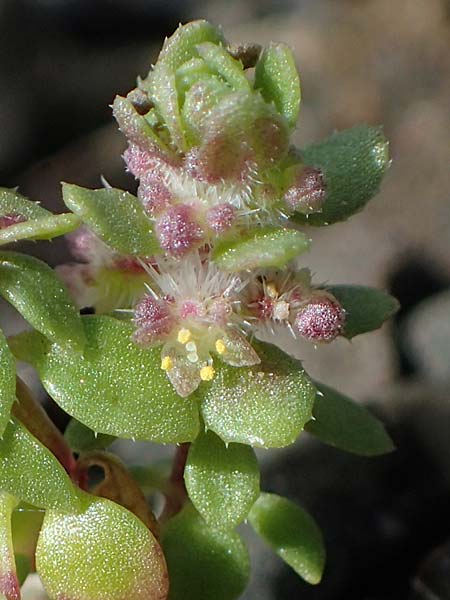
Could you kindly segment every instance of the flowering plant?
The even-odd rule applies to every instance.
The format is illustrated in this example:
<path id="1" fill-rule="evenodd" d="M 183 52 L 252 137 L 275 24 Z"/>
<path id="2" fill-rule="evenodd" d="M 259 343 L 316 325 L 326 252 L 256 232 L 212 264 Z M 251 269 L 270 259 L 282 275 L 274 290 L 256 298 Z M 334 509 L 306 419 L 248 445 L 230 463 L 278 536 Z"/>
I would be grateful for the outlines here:
<path id="1" fill-rule="evenodd" d="M 260 491 L 258 465 L 254 449 L 292 445 L 303 429 L 337 447 L 366 456 L 391 451 L 391 440 L 377 419 L 343 395 L 311 379 L 292 355 L 303 345 L 329 343 L 339 336 L 350 338 L 377 328 L 398 308 L 395 300 L 385 293 L 360 286 L 322 285 L 313 282 L 303 256 L 310 246 L 310 228 L 343 221 L 361 209 L 376 192 L 389 163 L 387 145 L 380 129 L 361 125 L 300 150 L 289 142 L 299 113 L 300 85 L 292 54 L 285 45 L 230 47 L 219 29 L 201 20 L 180 27 L 165 43 L 157 63 L 127 96 L 114 99 L 113 113 L 129 144 L 123 159 L 140 184 L 136 196 L 108 185 L 95 191 L 63 183 L 63 198 L 71 213 L 54 215 L 10 189 L 0 191 L 0 244 L 67 234 L 75 263 L 60 266 L 56 273 L 37 259 L 10 251 L 0 252 L 0 294 L 20 312 L 33 328 L 0 342 L 0 427 L 4 435 L 0 443 L 0 593 L 9 600 L 20 598 L 19 580 L 36 569 L 53 600 L 194 599 L 236 599 L 246 586 L 249 564 L 246 548 L 235 527 L 246 520 L 305 581 L 319 583 L 326 555 L 320 531 L 311 516 L 287 499 Z M 171 474 L 163 475 L 151 466 L 129 470 L 107 449 L 117 437 L 178 445 Z M 72 419 L 63 438 L 15 371 L 14 357 L 34 366 L 46 391 Z M 162 492 L 165 508 L 154 513 L 147 500 Z M 101 466 L 104 479 L 94 482 L 89 468 Z M 94 308 L 94 314 L 80 316 L 79 309 Z"/>

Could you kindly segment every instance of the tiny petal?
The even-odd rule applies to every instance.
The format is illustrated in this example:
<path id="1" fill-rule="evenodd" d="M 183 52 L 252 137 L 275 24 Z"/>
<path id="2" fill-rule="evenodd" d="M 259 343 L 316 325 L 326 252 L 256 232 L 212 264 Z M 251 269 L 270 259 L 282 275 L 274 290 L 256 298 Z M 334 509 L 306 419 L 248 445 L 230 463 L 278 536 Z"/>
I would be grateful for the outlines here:
<path id="1" fill-rule="evenodd" d="M 167 208 L 172 200 L 172 194 L 160 178 L 155 173 L 151 172 L 144 176 L 141 180 L 138 192 L 138 196 L 142 203 L 146 212 L 152 215 L 158 214 Z"/>
<path id="2" fill-rule="evenodd" d="M 208 225 L 215 233 L 222 233 L 230 228 L 234 223 L 236 216 L 236 210 L 230 203 L 222 203 L 208 209 L 206 218 Z"/>
<path id="3" fill-rule="evenodd" d="M 247 341 L 245 337 L 236 331 L 232 331 L 232 330 L 223 335 L 222 341 L 225 347 L 224 351 L 222 353 L 218 352 L 222 360 L 229 365 L 238 367 L 247 366 L 252 366 L 260 363 L 260 359 L 256 352 L 249 342 Z"/>
<path id="4" fill-rule="evenodd" d="M 180 258 L 192 249 L 199 246 L 203 240 L 203 231 L 199 224 L 194 217 L 194 211 L 192 207 L 187 205 L 179 205 L 170 208 L 159 218 L 156 224 L 156 232 L 162 249 L 169 253 L 172 257 Z"/>
<path id="5" fill-rule="evenodd" d="M 331 342 L 342 332 L 345 321 L 345 312 L 338 302 L 326 296 L 318 296 L 313 298 L 297 312 L 293 326 L 295 331 L 303 337 L 315 342 Z"/>
<path id="6" fill-rule="evenodd" d="M 302 167 L 296 177 L 295 183 L 287 190 L 284 196 L 284 202 L 291 211 L 297 211 L 305 214 L 309 214 L 321 211 L 326 195 L 326 189 L 323 174 L 320 169 L 309 167 Z"/>
<path id="7" fill-rule="evenodd" d="M 199 365 L 198 364 L 198 360 L 195 362 L 191 362 L 186 355 L 181 355 L 177 353 L 176 349 L 172 348 L 170 349 L 166 348 L 162 350 L 163 360 L 168 357 L 172 361 L 172 365 L 170 369 L 166 371 L 169 379 L 178 394 L 182 397 L 186 397 L 188 396 L 197 389 L 201 381 Z"/>
<path id="8" fill-rule="evenodd" d="M 163 300 L 155 299 L 151 296 L 147 294 L 138 304 L 135 309 L 134 319 L 137 329 L 135 336 L 135 341 L 142 345 L 146 345 L 164 337 L 170 334 L 175 324 L 169 305 Z"/>

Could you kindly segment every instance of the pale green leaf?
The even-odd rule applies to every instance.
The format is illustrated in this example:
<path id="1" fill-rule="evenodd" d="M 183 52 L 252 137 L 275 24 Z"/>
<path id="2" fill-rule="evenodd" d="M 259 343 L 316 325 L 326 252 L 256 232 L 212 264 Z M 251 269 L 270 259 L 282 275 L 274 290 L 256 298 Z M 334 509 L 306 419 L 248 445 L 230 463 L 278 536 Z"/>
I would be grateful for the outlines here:
<path id="1" fill-rule="evenodd" d="M 81 350 L 84 344 L 84 336 L 79 315 L 64 285 L 51 268 L 41 261 L 31 256 L 8 251 L 0 253 L 0 294 L 35 328 L 52 341 L 75 350 Z"/>
<path id="2" fill-rule="evenodd" d="M 315 383 L 318 391 L 313 410 L 314 419 L 305 425 L 305 430 L 317 436 L 320 440 L 337 448 L 356 454 L 364 456 L 374 456 L 394 451 L 394 446 L 382 423 L 363 406 L 354 402 L 349 398 L 333 389 L 321 384 Z"/>
<path id="3" fill-rule="evenodd" d="M 254 451 L 246 445 L 232 443 L 227 446 L 212 432 L 200 434 L 190 447 L 184 475 L 187 490 L 190 498 L 196 509 L 211 526 L 218 528 L 233 528 L 246 518 L 249 511 L 259 494 L 259 472 L 258 465 Z"/>
<path id="4" fill-rule="evenodd" d="M 316 390 L 299 362 L 291 358 L 275 347 L 267 344 L 259 343 L 255 346 L 262 363 L 253 367 L 232 367 L 218 361 L 216 375 L 209 386 L 201 386 L 196 393 L 201 402 L 201 410 L 206 427 L 212 430 L 227 443 L 234 442 L 246 444 L 257 447 L 284 447 L 294 442 L 311 416 Z"/>
<path id="5" fill-rule="evenodd" d="M 168 565 L 170 584 L 169 600 L 236 600 L 245 589 L 249 576 L 249 560 L 247 551 L 240 537 L 234 532 L 213 529 L 205 523 L 199 514 L 190 505 L 186 505 L 183 510 L 168 522 L 162 533 L 162 546 Z"/>
<path id="6" fill-rule="evenodd" d="M 304 579 L 309 583 L 316 584 L 320 582 L 325 562 L 325 549 L 321 533 L 317 525 L 311 516 L 301 508 L 289 500 L 273 494 L 263 493 L 254 505 L 249 515 L 250 523 L 257 533 L 272 547 L 274 551 Z"/>
<path id="7" fill-rule="evenodd" d="M 284 44 L 272 44 L 262 52 L 255 68 L 255 88 L 260 90 L 264 99 L 268 102 L 273 102 L 280 113 L 284 116 L 291 127 L 295 127 L 298 118 L 301 96 L 300 82 L 293 54 L 289 47 Z"/>
<path id="8" fill-rule="evenodd" d="M 160 250 L 159 246 L 152 232 L 152 225 L 144 210 L 140 201 L 133 195 L 125 191 L 112 188 L 105 188 L 93 190 L 80 187 L 73 184 L 63 183 L 63 198 L 66 205 L 84 221 L 104 242 L 115 250 L 125 255 L 132 255 L 149 256 Z"/>
<path id="9" fill-rule="evenodd" d="M 361 334 L 377 329 L 383 324 L 383 322 L 391 317 L 399 310 L 400 306 L 397 300 L 385 292 L 374 288 L 352 285 L 334 285 L 332 286 L 327 286 L 327 290 L 334 295 L 345 310 L 346 316 L 343 335 L 349 339 Z"/>
<path id="10" fill-rule="evenodd" d="M 303 233 L 292 229 L 285 229 L 267 228 L 254 231 L 241 236 L 237 240 L 229 241 L 225 240 L 219 243 L 213 250 L 213 260 L 222 270 L 233 272 L 244 270 L 252 270 L 257 268 L 272 267 L 282 268 L 290 261 L 309 249 L 310 241 Z"/>
<path id="11" fill-rule="evenodd" d="M 16 419 L 12 419 L 6 429 L 0 442 L 0 489 L 13 495 L 35 506 L 45 508 L 58 508 L 63 510 L 76 507 L 78 502 L 73 485 L 67 474 L 55 456 L 25 429 Z"/>
<path id="12" fill-rule="evenodd" d="M 11 408 L 15 400 L 16 384 L 15 361 L 10 351 L 6 340 L 1 330 L 0 331 L 0 437 L 2 434 L 10 418 Z"/>
<path id="13" fill-rule="evenodd" d="M 160 367 L 160 348 L 141 349 L 131 339 L 134 328 L 132 324 L 104 316 L 85 316 L 83 322 L 87 342 L 83 356 L 64 352 L 55 344 L 51 344 L 37 333 L 27 333 L 17 336 L 11 342 L 11 347 L 18 358 L 32 364 L 37 370 L 44 386 L 55 401 L 68 413 L 94 431 L 120 437 L 147 440 L 162 443 L 176 443 L 194 440 L 198 432 L 199 424 L 197 405 L 190 399 L 182 399 L 175 391 Z"/>

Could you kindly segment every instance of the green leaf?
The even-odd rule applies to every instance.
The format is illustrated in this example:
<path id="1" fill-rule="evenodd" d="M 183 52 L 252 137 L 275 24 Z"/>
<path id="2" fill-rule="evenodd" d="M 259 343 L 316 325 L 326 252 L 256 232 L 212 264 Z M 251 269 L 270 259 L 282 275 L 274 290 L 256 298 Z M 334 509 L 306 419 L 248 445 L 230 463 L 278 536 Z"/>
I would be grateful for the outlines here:
<path id="1" fill-rule="evenodd" d="M 314 419 L 305 425 L 305 430 L 314 435 L 324 442 L 340 449 L 362 456 L 375 456 L 390 452 L 395 449 L 392 441 L 381 422 L 367 410 L 364 406 L 357 404 L 344 395 L 322 384 L 316 384 L 318 392 L 316 398 L 313 411 Z"/>
<path id="2" fill-rule="evenodd" d="M 78 501 L 75 494 L 75 488 L 65 471 L 54 455 L 31 435 L 17 420 L 13 419 L 8 425 L 0 442 L 0 489 L 13 495 L 35 506 L 45 508 L 59 508 L 63 510 L 76 507 Z"/>
<path id="3" fill-rule="evenodd" d="M 170 587 L 169 600 L 233 600 L 239 598 L 246 586 L 249 575 L 249 560 L 247 551 L 240 537 L 232 531 L 215 530 L 206 524 L 192 506 L 186 505 L 183 510 L 168 522 L 162 533 L 162 544 L 169 571 Z"/>
<path id="4" fill-rule="evenodd" d="M 332 286 L 327 286 L 327 290 L 335 296 L 346 312 L 346 318 L 343 335 L 350 339 L 356 336 L 380 328 L 383 322 L 391 317 L 398 311 L 400 306 L 397 300 L 387 293 L 377 289 L 362 286 L 344 285 L 334 285 Z"/>
<path id="5" fill-rule="evenodd" d="M 360 125 L 344 131 L 333 134 L 322 142 L 308 146 L 300 152 L 302 163 L 322 170 L 325 179 L 326 191 L 325 201 L 322 208 L 322 212 L 306 215 L 298 213 L 293 217 L 296 221 L 316 226 L 326 225 L 345 220 L 362 209 L 371 198 L 377 193 L 382 179 L 390 163 L 388 151 L 388 143 L 384 137 L 381 128 Z"/>
<path id="6" fill-rule="evenodd" d="M 92 450 L 98 450 L 107 448 L 115 441 L 116 437 L 106 434 L 96 433 L 91 429 L 82 423 L 73 418 L 72 418 L 67 427 L 64 433 L 65 438 L 67 443 L 74 452 L 84 452 Z"/>
<path id="7" fill-rule="evenodd" d="M 17 554 L 16 552 L 15 557 L 17 577 L 19 584 L 22 586 L 29 574 L 33 572 L 33 566 L 32 561 L 29 557 L 22 554 Z"/>
<path id="8" fill-rule="evenodd" d="M 0 596 L 8 600 L 16 600 L 20 597 L 19 582 L 17 578 L 11 530 L 11 518 L 14 507 L 17 505 L 17 500 L 14 496 L 0 491 Z"/>
<path id="9" fill-rule="evenodd" d="M 250 232 L 236 240 L 219 242 L 213 251 L 213 261 L 223 270 L 231 272 L 267 267 L 275 267 L 282 268 L 290 261 L 309 249 L 310 241 L 303 233 L 292 229 L 283 229 L 268 228 Z"/>
<path id="10" fill-rule="evenodd" d="M 254 451 L 249 447 L 242 444 L 231 444 L 227 446 L 212 432 L 200 434 L 190 447 L 184 475 L 187 490 L 192 503 L 209 525 L 218 528 L 233 528 L 246 518 L 249 511 L 259 494 L 259 472 L 258 465 Z"/>
<path id="11" fill-rule="evenodd" d="M 6 339 L 0 329 L 0 436 L 2 435 L 10 418 L 11 408 L 15 400 L 16 388 L 16 384 L 15 361 L 9 349 Z"/>
<path id="12" fill-rule="evenodd" d="M 80 220 L 76 215 L 68 214 L 55 215 L 41 207 L 38 203 L 27 199 L 13 190 L 5 188 L 0 188 L 0 216 L 21 216 L 25 221 L 16 224 L 8 226 L 0 230 L 0 245 L 1 245 L 25 239 L 50 239 L 57 236 L 63 235 L 75 229 L 80 224 Z"/>
<path id="13" fill-rule="evenodd" d="M 77 511 L 50 510 L 46 512 L 36 551 L 36 568 L 50 598 L 81 598 L 85 600 L 122 600 L 126 598 L 133 600 L 165 599 L 168 589 L 167 567 L 160 546 L 148 528 L 128 510 L 109 500 L 79 492 L 79 507 Z"/>
<path id="14" fill-rule="evenodd" d="M 264 448 L 286 446 L 294 442 L 311 416 L 315 395 L 315 389 L 299 362 L 291 358 L 275 347 L 267 344 L 259 343 L 255 346 L 262 363 L 253 367 L 233 367 L 217 362 L 217 373 L 209 386 L 201 386 L 196 393 L 201 402 L 201 410 L 206 427 L 220 436 L 225 443 L 236 442 Z"/>
<path id="15" fill-rule="evenodd" d="M 32 326 L 54 342 L 71 348 L 75 350 L 81 350 L 84 344 L 84 337 L 78 312 L 74 306 L 68 293 L 63 284 L 52 269 L 43 262 L 33 257 L 9 251 L 0 253 L 0 293 Z"/>
<path id="16" fill-rule="evenodd" d="M 121 130 L 127 138 L 142 147 L 149 147 L 149 149 L 158 149 L 163 154 L 171 156 L 172 152 L 158 135 L 144 116 L 139 114 L 131 101 L 127 98 L 116 96 L 113 102 L 113 114 Z"/>
<path id="17" fill-rule="evenodd" d="M 277 109 L 286 119 L 291 127 L 295 127 L 298 117 L 301 98 L 301 93 L 300 82 L 293 54 L 289 47 L 284 44 L 272 44 L 262 52 L 255 68 L 255 89 L 260 89 L 262 95 L 267 102 L 274 102 Z"/>
<path id="18" fill-rule="evenodd" d="M 241 63 L 235 59 L 222 47 L 210 42 L 206 42 L 196 46 L 196 48 L 199 54 L 209 68 L 227 82 L 230 87 L 235 90 L 241 89 L 250 90 L 250 84 L 246 77 Z"/>
<path id="19" fill-rule="evenodd" d="M 204 20 L 196 20 L 181 26 L 175 31 L 173 35 L 165 40 L 162 50 L 158 58 L 157 64 L 163 64 L 174 70 L 190 59 L 197 56 L 196 46 L 208 41 L 217 44 L 226 43 L 219 28 L 215 27 Z"/>
<path id="20" fill-rule="evenodd" d="M 0 216 L 11 215 L 9 214 L 20 215 L 28 219 L 37 219 L 51 216 L 52 213 L 41 207 L 38 202 L 28 200 L 14 189 L 0 187 Z"/>
<path id="21" fill-rule="evenodd" d="M 272 494 L 263 493 L 253 506 L 249 516 L 249 521 L 257 533 L 272 547 L 275 552 L 305 580 L 312 585 L 320 582 L 322 576 L 325 560 L 325 550 L 322 535 L 316 523 L 308 513 L 292 502 L 279 496 Z"/>
<path id="22" fill-rule="evenodd" d="M 11 340 L 12 350 L 20 360 L 31 363 L 37 370 L 45 388 L 55 401 L 68 413 L 95 431 L 124 438 L 150 440 L 161 443 L 176 443 L 194 440 L 199 429 L 198 408 L 191 399 L 186 400 L 177 395 L 160 366 L 160 349 L 154 348 L 143 350 L 130 339 L 135 328 L 132 324 L 104 316 L 85 316 L 83 321 L 87 342 L 83 356 L 64 352 L 55 344 L 51 344 L 36 332 L 21 334 Z"/>
<path id="23" fill-rule="evenodd" d="M 74 212 L 108 245 L 124 255 L 132 255 L 149 256 L 160 250 L 157 242 L 153 235 L 151 223 L 138 199 L 128 192 L 112 188 L 108 188 L 93 190 L 83 188 L 73 184 L 63 183 L 63 198 L 66 205 Z"/>

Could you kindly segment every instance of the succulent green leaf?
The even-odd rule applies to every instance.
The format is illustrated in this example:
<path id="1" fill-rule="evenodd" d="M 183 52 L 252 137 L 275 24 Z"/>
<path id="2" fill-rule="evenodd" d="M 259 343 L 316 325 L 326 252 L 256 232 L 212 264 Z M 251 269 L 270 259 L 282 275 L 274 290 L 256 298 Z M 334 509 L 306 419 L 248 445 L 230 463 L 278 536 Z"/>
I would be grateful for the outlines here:
<path id="1" fill-rule="evenodd" d="M 183 125 L 181 117 L 179 100 L 175 74 L 169 66 L 162 63 L 158 63 L 150 74 L 148 79 L 145 83 L 149 96 L 154 103 L 158 114 L 170 133 L 173 142 L 179 150 L 187 150 L 187 147 Z"/>
<path id="2" fill-rule="evenodd" d="M 16 384 L 15 361 L 10 351 L 6 340 L 1 330 L 0 331 L 0 436 L 1 436 L 6 427 L 10 417 L 11 408 L 15 400 Z"/>
<path id="3" fill-rule="evenodd" d="M 245 589 L 249 575 L 249 560 L 246 548 L 240 537 L 234 532 L 214 529 L 207 525 L 191 505 L 186 505 L 183 510 L 168 522 L 162 533 L 162 546 L 168 565 L 170 584 L 169 600 L 233 600 L 238 598 Z"/>
<path id="4" fill-rule="evenodd" d="M 167 568 L 160 546 L 148 528 L 128 510 L 109 500 L 80 493 L 79 507 L 77 511 L 47 510 L 36 549 L 36 563 L 37 571 L 50 597 L 71 600 L 122 600 L 126 598 L 137 600 L 163 600 L 167 597 L 168 585 Z"/>
<path id="5" fill-rule="evenodd" d="M 52 213 L 41 207 L 39 203 L 34 201 L 29 200 L 20 194 L 14 189 L 0 187 L 0 216 L 11 215 L 9 214 L 20 215 L 28 219 L 33 219 L 45 218 L 52 215 Z"/>
<path id="6" fill-rule="evenodd" d="M 152 232 L 151 223 L 138 199 L 128 192 L 112 188 L 108 188 L 93 190 L 80 187 L 73 184 L 63 183 L 63 197 L 65 204 L 83 220 L 105 243 L 122 254 L 147 256 L 159 251 L 159 246 Z"/>
<path id="7" fill-rule="evenodd" d="M 202 59 L 194 57 L 180 66 L 176 71 L 176 83 L 180 105 L 183 106 L 185 95 L 188 90 L 197 82 L 216 77 Z"/>
<path id="8" fill-rule="evenodd" d="M 16 556 L 16 562 L 19 580 L 21 581 L 23 576 L 28 574 L 32 570 L 34 570 L 34 558 L 37 541 L 42 524 L 45 510 L 33 506 L 24 502 L 20 502 L 16 507 L 12 515 L 12 533 L 14 549 Z"/>
<path id="9" fill-rule="evenodd" d="M 77 350 L 81 350 L 84 344 L 84 336 L 79 314 L 72 302 L 68 292 L 53 270 L 44 263 L 34 257 L 8 251 L 0 253 L 0 294 L 35 328 L 51 340 L 63 346 Z"/>
<path id="10" fill-rule="evenodd" d="M 0 442 L 0 489 L 11 494 L 35 506 L 45 508 L 58 508 L 62 510 L 76 507 L 78 501 L 75 494 L 75 489 L 67 474 L 59 462 L 50 451 L 34 438 L 17 420 L 13 419 L 8 425 Z"/>
<path id="11" fill-rule="evenodd" d="M 255 347 L 261 360 L 260 364 L 253 367 L 231 367 L 218 361 L 216 375 L 209 386 L 201 386 L 196 393 L 201 402 L 201 410 L 206 427 L 220 436 L 225 443 L 236 442 L 264 448 L 286 446 L 294 442 L 311 416 L 315 395 L 315 389 L 299 362 L 291 358 L 275 347 L 267 344 L 259 343 Z"/>
<path id="12" fill-rule="evenodd" d="M 212 431 L 205 434 L 200 434 L 190 447 L 184 475 L 187 491 L 194 506 L 208 524 L 216 528 L 233 528 L 246 518 L 251 507 L 258 497 L 259 493 L 259 472 L 257 460 L 254 451 L 246 445 L 232 443 L 227 446 Z"/>
<path id="13" fill-rule="evenodd" d="M 383 177 L 390 163 L 388 149 L 388 144 L 380 128 L 361 125 L 332 135 L 323 141 L 309 146 L 301 151 L 301 159 L 304 164 L 320 169 L 323 173 L 326 187 L 326 196 L 321 212 L 308 215 L 302 215 L 298 213 L 293 217 L 296 221 L 316 226 L 326 225 L 345 220 L 362 209 L 366 204 L 377 192 Z"/>
<path id="14" fill-rule="evenodd" d="M 260 170 L 271 168 L 286 156 L 289 145 L 289 131 L 286 121 L 277 111 L 275 107 L 266 103 L 259 94 L 250 93 L 242 89 L 225 95 L 218 103 L 205 120 L 203 141 L 199 149 L 198 159 L 210 181 L 218 181 L 224 179 L 235 179 L 239 178 L 250 155 Z"/>
<path id="15" fill-rule="evenodd" d="M 8 600 L 18 600 L 20 597 L 19 583 L 16 572 L 16 565 L 15 563 L 11 529 L 11 518 L 13 510 L 17 503 L 17 499 L 13 496 L 4 492 L 0 492 L 0 596 Z"/>
<path id="16" fill-rule="evenodd" d="M 297 71 L 293 54 L 289 47 L 284 44 L 279 43 L 277 44 L 272 44 L 262 52 L 255 68 L 255 89 L 259 89 L 266 102 L 274 102 L 277 109 L 286 119 L 290 127 L 295 127 L 298 118 L 301 96 L 300 79 Z"/>
<path id="17" fill-rule="evenodd" d="M 106 449 L 108 447 L 115 441 L 116 437 L 107 434 L 97 433 L 76 419 L 72 418 L 67 427 L 64 433 L 65 438 L 67 443 L 74 452 L 84 452 L 94 450 Z"/>
<path id="18" fill-rule="evenodd" d="M 204 20 L 196 20 L 181 26 L 175 31 L 173 35 L 165 40 L 162 50 L 158 58 L 157 64 L 164 64 L 172 70 L 174 70 L 190 59 L 197 56 L 196 46 L 205 42 L 210 42 L 216 44 L 226 43 L 219 28 L 215 27 Z"/>
<path id="19" fill-rule="evenodd" d="M 310 241 L 303 233 L 292 229 L 266 228 L 250 232 L 233 241 L 222 240 L 213 250 L 213 259 L 221 270 L 232 272 L 267 267 L 283 267 L 290 261 L 309 249 Z"/>
<path id="20" fill-rule="evenodd" d="M 311 584 L 316 584 L 320 582 L 322 576 L 325 560 L 325 551 L 323 539 L 319 528 L 311 516 L 301 508 L 292 502 L 282 497 L 272 494 L 263 493 L 254 505 L 249 515 L 250 523 L 257 533 L 272 547 L 274 551 L 306 581 Z"/>
<path id="21" fill-rule="evenodd" d="M 363 406 L 354 402 L 346 396 L 322 384 L 316 384 L 317 394 L 313 411 L 314 419 L 305 425 L 305 431 L 315 435 L 322 441 L 335 447 L 362 456 L 375 456 L 391 452 L 395 448 L 391 439 L 381 422 Z"/>
<path id="22" fill-rule="evenodd" d="M 335 296 L 346 312 L 346 318 L 343 335 L 350 339 L 357 335 L 378 329 L 383 323 L 397 312 L 400 306 L 397 300 L 387 293 L 380 290 L 368 287 L 352 285 L 335 285 L 326 287 L 328 291 Z"/>
<path id="23" fill-rule="evenodd" d="M 17 578 L 20 586 L 22 586 L 29 574 L 33 572 L 33 564 L 31 559 L 27 556 L 16 552 L 15 557 L 16 568 Z"/>
<path id="24" fill-rule="evenodd" d="M 143 350 L 134 343 L 131 338 L 134 328 L 132 324 L 104 316 L 87 316 L 82 319 L 87 340 L 83 356 L 62 351 L 56 344 L 51 344 L 36 332 L 20 334 L 11 340 L 12 350 L 20 360 L 31 363 L 37 370 L 44 386 L 53 399 L 69 414 L 86 425 L 94 431 L 120 437 L 147 440 L 162 443 L 176 443 L 194 440 L 198 432 L 199 423 L 197 406 L 190 400 L 182 399 L 174 390 L 160 366 L 160 350 L 156 348 Z"/>
<path id="25" fill-rule="evenodd" d="M 222 97 L 229 92 L 229 87 L 225 83 L 215 76 L 212 75 L 197 82 L 186 92 L 182 113 L 187 140 L 190 146 L 198 145 L 201 141 L 208 115 Z"/>
<path id="26" fill-rule="evenodd" d="M 241 62 L 235 59 L 222 47 L 216 44 L 210 42 L 197 45 L 197 51 L 208 67 L 226 81 L 229 86 L 235 90 L 241 89 L 250 90 L 250 84 L 246 77 Z"/>
<path id="27" fill-rule="evenodd" d="M 159 149 L 162 154 L 171 155 L 171 151 L 152 127 L 146 118 L 138 113 L 130 100 L 120 96 L 116 96 L 113 103 L 113 114 L 118 124 L 120 129 L 126 136 L 130 140 L 144 148 L 148 147 L 152 149 Z"/>

